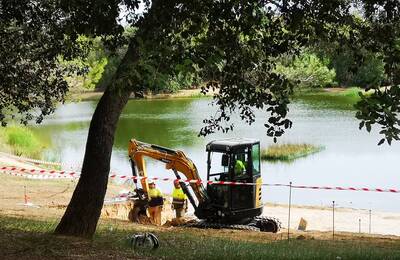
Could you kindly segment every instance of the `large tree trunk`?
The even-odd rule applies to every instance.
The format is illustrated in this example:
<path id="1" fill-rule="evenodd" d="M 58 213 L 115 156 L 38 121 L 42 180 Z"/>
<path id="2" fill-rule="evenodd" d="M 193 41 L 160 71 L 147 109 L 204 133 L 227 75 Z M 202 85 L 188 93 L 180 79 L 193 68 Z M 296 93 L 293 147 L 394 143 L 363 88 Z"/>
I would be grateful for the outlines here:
<path id="1" fill-rule="evenodd" d="M 110 168 L 110 162 L 115 131 L 119 117 L 130 96 L 132 88 L 128 83 L 132 81 L 128 78 L 138 59 L 138 56 L 136 44 L 132 42 L 129 46 L 127 51 L 114 77 L 113 84 L 108 87 L 99 102 L 94 113 L 90 124 L 86 147 L 81 176 L 65 213 L 55 231 L 56 234 L 70 235 L 90 238 L 94 234 L 101 212 L 107 187 Z"/>

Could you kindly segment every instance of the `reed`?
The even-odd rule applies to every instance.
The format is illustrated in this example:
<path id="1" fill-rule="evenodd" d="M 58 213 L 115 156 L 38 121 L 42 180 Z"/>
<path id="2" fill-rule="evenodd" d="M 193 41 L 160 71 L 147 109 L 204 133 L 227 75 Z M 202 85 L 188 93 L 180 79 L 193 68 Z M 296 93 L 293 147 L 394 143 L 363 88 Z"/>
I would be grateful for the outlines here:
<path id="1" fill-rule="evenodd" d="M 323 150 L 323 147 L 310 144 L 306 144 L 278 144 L 269 146 L 267 149 L 262 150 L 261 157 L 262 159 L 270 161 L 291 161 L 298 158 L 307 156 L 308 155 L 319 152 L 319 151 Z"/>

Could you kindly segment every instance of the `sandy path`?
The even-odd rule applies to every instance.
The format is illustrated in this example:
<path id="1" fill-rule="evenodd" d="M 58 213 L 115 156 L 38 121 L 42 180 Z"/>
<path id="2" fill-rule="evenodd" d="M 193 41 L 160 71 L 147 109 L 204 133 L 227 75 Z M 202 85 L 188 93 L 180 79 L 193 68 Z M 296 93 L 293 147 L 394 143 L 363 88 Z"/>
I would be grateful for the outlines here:
<path id="1" fill-rule="evenodd" d="M 294 205 L 291 209 L 291 214 L 290 229 L 297 229 L 301 218 L 304 218 L 308 223 L 307 230 L 332 231 L 333 227 L 333 213 L 331 208 Z M 361 218 L 361 233 L 369 233 L 369 211 L 349 208 L 335 208 L 335 230 L 359 233 L 359 221 Z M 371 211 L 371 233 L 375 234 L 390 235 L 400 235 L 400 213 L 386 212 L 379 212 Z M 287 228 L 288 224 L 288 205 L 277 205 L 267 204 L 264 209 L 264 215 L 277 217 L 282 223 L 282 227 Z"/>

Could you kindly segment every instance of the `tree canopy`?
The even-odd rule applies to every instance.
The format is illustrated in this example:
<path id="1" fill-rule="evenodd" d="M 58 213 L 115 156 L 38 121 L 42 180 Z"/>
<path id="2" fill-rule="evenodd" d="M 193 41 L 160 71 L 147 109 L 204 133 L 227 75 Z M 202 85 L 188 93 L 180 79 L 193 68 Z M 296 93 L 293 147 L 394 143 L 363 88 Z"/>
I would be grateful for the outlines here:
<path id="1" fill-rule="evenodd" d="M 363 50 L 379 54 L 386 64 L 385 71 L 391 80 L 392 86 L 385 88 L 374 87 L 372 94 L 363 96 L 357 107 L 360 126 L 370 130 L 372 124 L 379 124 L 384 128 L 381 132 L 389 143 L 399 137 L 399 123 L 398 114 L 400 110 L 399 61 L 400 2 L 396 0 L 287 0 L 279 1 L 269 0 L 247 1 L 229 0 L 225 1 L 205 0 L 198 1 L 186 0 L 174 1 L 152 0 L 115 0 L 109 1 L 73 0 L 17 1 L 0 1 L 0 55 L 4 63 L 0 64 L 0 121 L 5 124 L 8 115 L 24 114 L 23 123 L 35 117 L 38 122 L 46 115 L 53 111 L 57 101 L 63 101 L 68 87 L 65 82 L 64 74 L 75 69 L 61 67 L 58 59 L 70 60 L 81 55 L 85 50 L 79 40 L 79 35 L 100 36 L 111 51 L 122 44 L 128 44 L 126 52 L 110 84 L 99 102 L 90 125 L 81 177 L 65 214 L 57 228 L 57 233 L 87 236 L 93 235 L 104 199 L 114 134 L 118 118 L 132 91 L 139 91 L 146 88 L 158 88 L 176 79 L 190 77 L 196 82 L 203 83 L 202 92 L 218 89 L 212 102 L 216 107 L 215 115 L 205 120 L 199 135 L 205 135 L 218 131 L 226 132 L 233 129 L 231 115 L 237 112 L 246 123 L 251 124 L 255 121 L 254 109 L 261 109 L 265 111 L 266 134 L 275 139 L 293 124 L 287 117 L 293 85 L 285 76 L 276 71 L 276 64 L 282 56 L 298 56 L 303 48 L 313 45 L 320 41 L 332 42 L 339 52 L 343 45 L 355 52 L 355 64 L 360 64 L 365 58 Z M 120 23 L 121 16 L 137 31 L 128 39 L 123 36 L 123 28 Z M 144 12 L 138 13 L 140 4 L 144 5 Z"/>
<path id="2" fill-rule="evenodd" d="M 58 102 L 63 101 L 68 90 L 64 75 L 77 71 L 73 66 L 62 66 L 59 61 L 61 55 L 66 61 L 84 55 L 86 50 L 78 35 L 101 36 L 111 50 L 131 39 L 137 41 L 141 53 L 140 60 L 132 71 L 130 77 L 135 77 L 135 88 L 159 88 L 171 82 L 190 76 L 193 83 L 206 83 L 203 93 L 218 87 L 219 91 L 213 99 L 218 112 L 212 117 L 204 120 L 205 125 L 199 134 L 204 135 L 220 130 L 225 132 L 234 129 L 230 119 L 232 113 L 239 112 L 243 120 L 250 124 L 254 121 L 254 108 L 267 109 L 267 134 L 273 137 L 279 137 L 292 124 L 287 118 L 287 106 L 293 85 L 281 74 L 274 70 L 277 59 L 283 55 L 297 55 L 302 48 L 322 40 L 329 41 L 337 53 L 345 47 L 353 50 L 355 63 L 368 59 L 361 50 L 368 50 L 379 54 L 386 64 L 385 70 L 393 86 L 391 91 L 376 88 L 376 97 L 367 96 L 357 105 L 359 109 L 358 118 L 365 124 L 380 124 L 387 130 L 382 132 L 388 141 L 398 136 L 396 120 L 391 120 L 399 110 L 396 104 L 386 104 L 386 99 L 392 99 L 399 82 L 400 39 L 399 34 L 399 1 L 199 1 L 134 1 L 130 0 L 98 1 L 64 1 L 48 0 L 44 1 L 2 1 L 0 11 L 1 54 L 3 62 L 1 68 L 2 92 L 0 106 L 0 120 L 4 125 L 10 115 L 22 114 L 22 123 L 35 118 L 38 123 L 53 110 Z M 139 31 L 130 39 L 122 38 L 123 28 L 119 22 L 122 18 Z M 144 12 L 138 14 L 139 4 L 144 5 Z M 381 103 L 378 108 L 373 105 L 377 100 Z M 389 111 L 379 107 L 390 106 Z"/>

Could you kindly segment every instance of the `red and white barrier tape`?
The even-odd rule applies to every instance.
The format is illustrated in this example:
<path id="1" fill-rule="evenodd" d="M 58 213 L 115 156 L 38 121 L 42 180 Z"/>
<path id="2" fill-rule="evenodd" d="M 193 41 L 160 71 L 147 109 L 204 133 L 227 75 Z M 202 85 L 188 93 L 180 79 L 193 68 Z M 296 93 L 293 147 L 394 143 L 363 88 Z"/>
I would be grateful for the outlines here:
<path id="1" fill-rule="evenodd" d="M 63 178 L 63 176 L 78 177 L 79 177 L 80 173 L 79 172 L 75 172 L 59 171 L 55 170 L 37 169 L 33 169 L 21 168 L 13 166 L 4 166 L 0 168 L 1 171 L 10 172 L 16 172 L 22 174 L 29 175 L 40 174 L 40 176 L 46 175 L 50 176 L 54 176 L 55 178 L 60 177 L 58 178 Z"/>
<path id="2" fill-rule="evenodd" d="M 45 178 L 80 178 L 80 172 L 72 172 L 52 170 L 38 169 L 32 169 L 20 168 L 12 166 L 3 166 L 5 167 L 0 167 L 0 171 L 8 173 L 10 172 L 14 175 L 18 176 L 31 175 L 39 174 L 39 178 L 46 176 Z M 316 186 L 293 185 L 285 184 L 273 184 L 263 183 L 260 185 L 265 186 L 290 187 L 300 189 L 311 189 L 330 190 L 353 191 L 381 192 L 396 193 L 400 193 L 399 189 L 371 188 L 342 187 Z M 206 181 L 198 179 L 179 179 L 180 182 L 192 184 L 200 184 L 223 185 L 248 186 L 254 186 L 258 183 L 248 183 L 228 181 Z M 144 179 L 156 181 L 175 181 L 178 179 L 170 178 L 148 177 L 133 176 L 129 175 L 124 175 L 110 174 L 109 178 L 115 179 L 126 180 L 144 180 Z"/>
<path id="3" fill-rule="evenodd" d="M 45 174 L 41 175 L 33 174 L 28 174 L 24 173 L 22 174 L 17 172 L 9 171 L 3 171 L 3 173 L 14 176 L 27 178 L 28 179 L 58 179 L 62 178 L 69 179 L 73 178 L 73 177 L 66 175 L 62 176 L 58 175 L 51 175 Z"/>
<path id="4" fill-rule="evenodd" d="M 312 189 L 331 190 L 335 190 L 354 191 L 359 191 L 378 192 L 383 192 L 396 193 L 400 193 L 400 190 L 398 189 L 394 189 L 374 188 L 367 188 L 347 187 L 338 187 L 318 186 L 311 186 L 297 185 L 293 185 L 290 187 L 294 188 L 305 189 Z M 289 187 L 290 185 L 285 185 L 285 186 Z"/>

